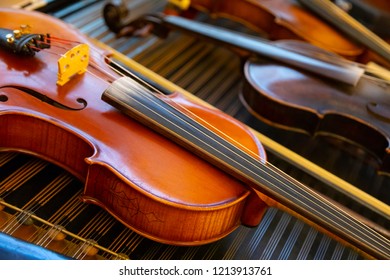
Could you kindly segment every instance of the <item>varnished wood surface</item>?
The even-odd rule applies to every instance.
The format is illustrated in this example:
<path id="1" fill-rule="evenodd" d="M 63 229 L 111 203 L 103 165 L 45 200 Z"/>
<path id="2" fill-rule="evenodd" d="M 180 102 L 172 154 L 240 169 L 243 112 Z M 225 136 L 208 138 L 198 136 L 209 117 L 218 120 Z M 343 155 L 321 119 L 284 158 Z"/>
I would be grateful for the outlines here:
<path id="1" fill-rule="evenodd" d="M 237 98 L 240 82 L 239 60 L 229 52 L 210 45 L 199 43 L 187 37 L 176 36 L 167 41 L 161 41 L 154 38 L 136 39 L 116 39 L 105 28 L 99 17 L 102 3 L 97 3 L 77 12 L 61 12 L 65 20 L 73 23 L 84 32 L 122 51 L 131 57 L 219 108 L 258 129 L 282 143 L 335 172 L 381 199 L 388 202 L 386 187 L 389 181 L 387 177 L 377 176 L 373 167 L 361 160 L 369 158 L 363 154 L 358 159 L 335 148 L 332 143 L 317 139 L 311 139 L 306 136 L 283 132 L 267 126 L 253 119 L 244 109 Z M 188 248 L 164 245 L 147 240 L 128 230 L 124 229 L 96 207 L 77 203 L 83 210 L 75 211 L 71 214 L 75 231 L 83 225 L 83 221 L 100 219 L 95 215 L 103 215 L 109 226 L 107 232 L 101 231 L 98 227 L 91 225 L 89 232 L 79 231 L 82 236 L 97 236 L 98 242 L 113 248 L 118 252 L 127 253 L 131 258 L 152 259 L 267 259 L 289 258 L 293 259 L 330 258 L 360 258 L 357 254 L 344 248 L 332 240 L 285 213 L 274 209 L 268 211 L 259 227 L 255 228 L 241 227 L 223 240 L 207 245 Z M 337 194 L 311 177 L 278 158 L 270 155 L 271 162 L 298 178 L 312 185 L 331 196 L 339 197 L 341 201 L 375 219 L 375 215 Z M 123 238 L 120 245 L 115 243 L 118 238 Z"/>

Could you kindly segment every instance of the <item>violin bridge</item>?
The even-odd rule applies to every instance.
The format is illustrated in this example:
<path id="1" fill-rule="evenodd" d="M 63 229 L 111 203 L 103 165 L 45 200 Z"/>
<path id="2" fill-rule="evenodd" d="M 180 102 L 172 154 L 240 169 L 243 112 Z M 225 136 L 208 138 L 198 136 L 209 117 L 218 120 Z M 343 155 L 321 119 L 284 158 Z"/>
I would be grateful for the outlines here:
<path id="1" fill-rule="evenodd" d="M 74 75 L 78 74 L 82 74 L 85 72 L 89 62 L 89 46 L 85 44 L 80 44 L 67 51 L 58 61 L 58 74 L 57 85 L 62 86 L 68 82 Z"/>

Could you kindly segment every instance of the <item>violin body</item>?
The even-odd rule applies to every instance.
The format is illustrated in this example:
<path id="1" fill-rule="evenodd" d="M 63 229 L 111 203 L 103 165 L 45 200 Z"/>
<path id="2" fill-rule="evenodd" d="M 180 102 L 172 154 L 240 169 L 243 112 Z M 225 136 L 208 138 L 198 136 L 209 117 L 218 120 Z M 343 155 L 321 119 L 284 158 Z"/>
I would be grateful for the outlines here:
<path id="1" fill-rule="evenodd" d="M 355 87 L 328 80 L 322 77 L 275 62 L 251 59 L 246 62 L 244 68 L 245 81 L 240 94 L 241 99 L 250 112 L 260 119 L 275 126 L 312 135 L 325 135 L 340 138 L 366 150 L 377 160 L 380 171 L 386 173 L 390 173 L 390 96 L 388 90 L 388 84 L 364 77 Z"/>
<path id="2" fill-rule="evenodd" d="M 349 0 L 344 2 L 340 7 L 368 28 L 381 37 L 385 39 L 389 39 L 390 35 L 389 30 L 390 8 L 390 2 L 381 0 Z M 337 1 L 333 1 L 337 5 Z"/>
<path id="3" fill-rule="evenodd" d="M 264 37 L 273 40 L 289 39 L 306 41 L 314 45 L 352 60 L 359 60 L 364 53 L 364 49 L 347 38 L 339 31 L 303 8 L 293 1 L 279 0 L 257 0 L 249 1 L 245 0 L 235 1 L 226 1 L 196 0 L 192 0 L 190 6 L 194 9 L 205 12 L 217 17 L 225 17 L 244 24 Z"/>
<path id="4" fill-rule="evenodd" d="M 101 100 L 101 95 L 108 86 L 107 80 L 120 76 L 110 69 L 103 57 L 106 53 L 95 46 L 91 52 L 90 59 L 91 70 L 76 76 L 63 86 L 56 85 L 58 55 L 54 46 L 48 51 L 40 51 L 33 57 L 22 57 L 0 49 L 0 150 L 12 150 L 32 154 L 55 163 L 71 172 L 86 183 L 82 198 L 86 202 L 99 205 L 131 229 L 151 239 L 170 244 L 191 245 L 212 242 L 228 234 L 240 224 L 255 225 L 260 221 L 265 205 L 256 193 L 249 189 L 245 184 L 127 116 Z M 1 9 L 2 28 L 16 29 L 23 24 L 30 25 L 34 33 L 48 33 L 59 38 L 94 45 L 87 38 L 67 24 L 43 14 L 18 10 Z M 188 101 L 179 94 L 175 93 L 161 98 L 175 103 L 200 116 L 219 129 L 231 132 L 233 138 L 264 159 L 265 155 L 263 147 L 244 125 L 215 109 L 206 108 Z"/>

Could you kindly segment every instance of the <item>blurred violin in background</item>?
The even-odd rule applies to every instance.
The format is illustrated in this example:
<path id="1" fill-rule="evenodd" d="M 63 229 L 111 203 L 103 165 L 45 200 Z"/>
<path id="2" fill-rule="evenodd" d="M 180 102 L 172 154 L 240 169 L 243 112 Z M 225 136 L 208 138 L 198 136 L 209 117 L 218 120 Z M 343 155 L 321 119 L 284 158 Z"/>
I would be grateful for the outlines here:
<path id="1" fill-rule="evenodd" d="M 390 94 L 389 81 L 380 78 L 372 77 L 371 69 L 342 58 L 334 54 L 301 41 L 295 41 L 271 42 L 266 40 L 177 16 L 165 15 L 147 15 L 126 25 L 129 29 L 134 30 L 149 27 L 151 32 L 161 37 L 167 36 L 170 30 L 178 30 L 197 37 L 222 45 L 242 50 L 258 57 L 248 59 L 245 64 L 243 73 L 245 78 L 243 88 L 241 92 L 241 99 L 251 113 L 262 120 L 269 123 L 286 129 L 308 133 L 312 135 L 322 134 L 335 136 L 344 140 L 350 141 L 370 152 L 380 164 L 382 172 L 388 173 L 390 169 Z M 115 22 L 122 22 L 119 18 Z"/>
<path id="2" fill-rule="evenodd" d="M 84 182 L 83 201 L 101 206 L 125 225 L 148 238 L 164 243 L 182 245 L 197 245 L 215 241 L 230 233 L 241 223 L 254 226 L 259 223 L 266 207 L 276 207 L 288 211 L 358 250 L 367 257 L 390 259 L 389 240 L 321 195 L 293 179 L 267 162 L 263 147 L 246 126 L 218 110 L 190 102 L 177 92 L 166 95 L 133 73 L 114 71 L 107 51 L 98 48 L 78 31 L 58 20 L 39 13 L 0 8 L 2 34 L 0 48 L 0 69 L 2 73 L 0 88 L 0 149 L 29 153 L 51 161 L 70 171 Z M 6 207 L 7 191 L 1 190 L 2 200 L 0 204 Z"/>
<path id="3" fill-rule="evenodd" d="M 319 16 L 343 32 L 352 39 L 373 51 L 373 55 L 371 59 L 387 66 L 390 59 L 390 46 L 387 42 L 351 16 L 332 2 L 328 0 L 315 0 L 311 1 L 307 0 L 297 0 L 303 5 L 311 10 Z"/>
<path id="4" fill-rule="evenodd" d="M 345 38 L 342 33 L 330 26 L 321 19 L 303 9 L 293 1 L 279 0 L 262 0 L 248 1 L 244 0 L 236 1 L 230 1 L 194 0 L 192 1 L 173 1 L 173 3 L 184 2 L 189 2 L 189 8 L 204 12 L 211 15 L 211 17 L 221 17 L 230 19 L 241 23 L 260 34 L 260 36 L 271 40 L 291 39 L 296 40 L 302 40 L 324 49 L 353 60 L 359 59 L 364 51 L 362 47 Z"/>
<path id="5" fill-rule="evenodd" d="M 343 10 L 357 20 L 366 27 L 385 40 L 390 38 L 390 2 L 385 0 L 333 0 L 331 1 Z"/>
<path id="6" fill-rule="evenodd" d="M 389 55 L 383 59 L 382 55 L 378 55 L 376 50 L 372 50 L 365 45 L 351 37 L 347 36 L 337 27 L 323 19 L 323 18 L 300 4 L 303 1 L 295 0 L 262 0 L 248 1 L 244 0 L 236 1 L 224 1 L 196 0 L 192 1 L 172 0 L 170 7 L 174 6 L 179 8 L 176 14 L 186 16 L 191 11 L 201 11 L 209 14 L 213 17 L 221 17 L 230 19 L 239 22 L 256 31 L 263 37 L 272 40 L 290 39 L 297 40 L 302 40 L 319 47 L 342 56 L 351 60 L 363 63 L 374 62 L 382 65 L 388 67 L 390 66 Z M 172 14 L 172 8 L 167 12 Z"/>

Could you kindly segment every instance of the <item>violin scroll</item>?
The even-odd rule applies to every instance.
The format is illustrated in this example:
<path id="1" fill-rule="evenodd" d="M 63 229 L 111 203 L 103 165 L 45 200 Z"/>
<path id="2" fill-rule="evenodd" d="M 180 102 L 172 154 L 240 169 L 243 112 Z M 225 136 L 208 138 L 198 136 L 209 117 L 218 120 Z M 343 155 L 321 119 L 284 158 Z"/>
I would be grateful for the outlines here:
<path id="1" fill-rule="evenodd" d="M 130 36 L 138 36 L 142 37 L 150 35 L 152 33 L 157 36 L 164 39 L 168 37 L 170 29 L 164 26 L 163 22 L 163 18 L 155 14 L 145 15 L 136 19 L 130 19 L 127 15 L 131 12 L 125 8 L 123 4 L 119 5 L 115 5 L 110 3 L 104 6 L 103 13 L 104 19 L 109 29 L 117 35 L 117 37 Z"/>
<path id="2" fill-rule="evenodd" d="M 162 19 L 157 16 L 153 15 L 145 15 L 136 19 L 132 19 L 130 16 L 130 11 L 123 2 L 118 3 L 114 2 L 106 4 L 103 9 L 103 17 L 108 28 L 118 36 L 116 37 L 129 36 L 140 36 L 142 37 L 150 35 L 152 33 L 159 37 L 164 38 L 168 37 L 169 30 L 163 26 Z"/>

